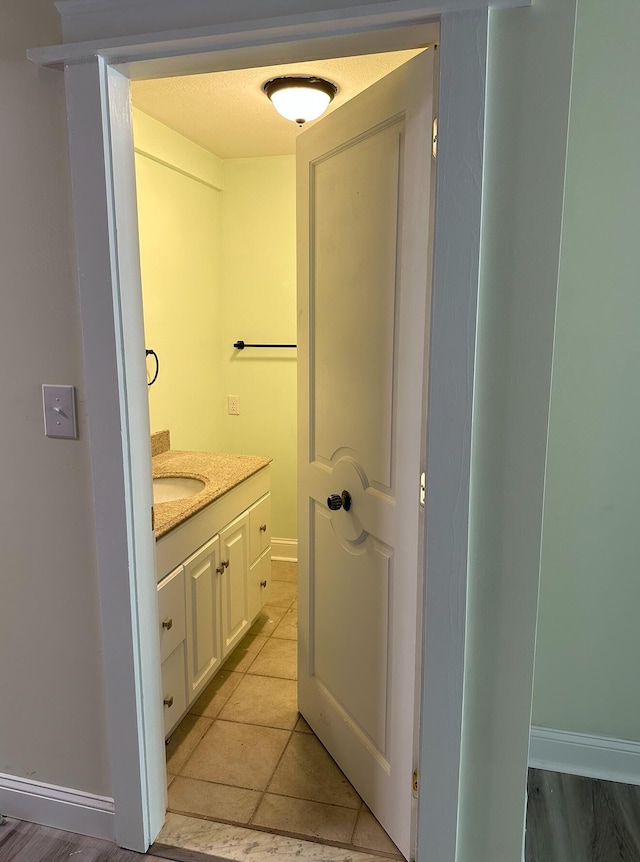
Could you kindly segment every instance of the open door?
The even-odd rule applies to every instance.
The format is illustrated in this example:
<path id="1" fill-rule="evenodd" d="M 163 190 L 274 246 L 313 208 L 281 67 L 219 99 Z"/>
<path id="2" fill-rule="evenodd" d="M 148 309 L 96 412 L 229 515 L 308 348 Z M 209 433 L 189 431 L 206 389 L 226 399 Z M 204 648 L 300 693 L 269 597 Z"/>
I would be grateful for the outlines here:
<path id="1" fill-rule="evenodd" d="M 415 768 L 419 693 L 418 660 L 420 620 L 419 565 L 421 437 L 425 399 L 425 342 L 429 309 L 429 234 L 435 51 L 430 48 L 313 126 L 298 139 L 299 500 L 299 710 L 407 859 L 415 845 L 415 803 L 412 777 Z"/>

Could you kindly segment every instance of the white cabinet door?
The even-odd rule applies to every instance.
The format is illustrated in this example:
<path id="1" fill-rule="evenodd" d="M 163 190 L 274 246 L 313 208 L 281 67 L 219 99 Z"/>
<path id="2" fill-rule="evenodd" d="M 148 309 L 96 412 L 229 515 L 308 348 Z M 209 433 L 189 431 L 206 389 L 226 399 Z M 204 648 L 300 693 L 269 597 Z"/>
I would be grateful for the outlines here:
<path id="1" fill-rule="evenodd" d="M 186 595 L 187 651 L 187 686 L 189 703 L 193 700 L 205 686 L 222 662 L 222 652 L 219 620 L 220 614 L 220 582 L 222 568 L 220 564 L 220 543 L 216 535 L 184 563 Z"/>
<path id="2" fill-rule="evenodd" d="M 247 585 L 249 566 L 249 514 L 245 513 L 220 532 L 221 565 L 223 569 L 221 589 L 222 613 L 222 643 L 223 657 L 226 657 L 244 635 L 250 626 L 247 592 Z"/>

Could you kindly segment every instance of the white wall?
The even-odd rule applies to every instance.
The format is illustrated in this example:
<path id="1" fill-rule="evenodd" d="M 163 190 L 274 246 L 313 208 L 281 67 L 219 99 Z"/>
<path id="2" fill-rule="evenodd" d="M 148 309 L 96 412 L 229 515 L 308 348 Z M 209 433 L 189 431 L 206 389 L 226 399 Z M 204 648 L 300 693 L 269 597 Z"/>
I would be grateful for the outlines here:
<path id="1" fill-rule="evenodd" d="M 534 724 L 556 729 L 640 741 L 640 690 L 637 684 L 640 637 L 638 618 L 640 606 L 640 402 L 638 391 L 640 376 L 640 266 L 638 252 L 638 227 L 640 223 L 640 172 L 638 168 L 640 51 L 640 5 L 634 0 L 606 4 L 595 0 L 578 0 L 575 71 L 569 134 L 567 182 L 554 357 L 533 720 Z"/>
<path id="2" fill-rule="evenodd" d="M 26 48 L 60 41 L 58 16 L 50 0 L 3 0 L 0 9 L 0 252 L 2 271 L 2 310 L 0 314 L 0 362 L 4 419 L 0 426 L 0 446 L 3 453 L 0 492 L 0 546 L 2 553 L 0 596 L 0 772 L 104 795 L 111 793 L 104 716 L 103 671 L 97 600 L 94 526 L 77 291 L 75 283 L 63 79 L 62 73 L 36 67 L 25 59 Z M 74 442 L 44 438 L 40 389 L 42 382 L 71 384 L 77 387 L 80 440 Z"/>

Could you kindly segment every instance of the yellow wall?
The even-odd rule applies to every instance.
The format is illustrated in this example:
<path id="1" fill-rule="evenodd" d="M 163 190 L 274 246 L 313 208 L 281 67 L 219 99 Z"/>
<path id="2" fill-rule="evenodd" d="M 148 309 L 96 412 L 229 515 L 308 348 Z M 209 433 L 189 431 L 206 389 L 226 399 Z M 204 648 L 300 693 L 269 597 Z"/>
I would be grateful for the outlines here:
<path id="1" fill-rule="evenodd" d="M 272 537 L 296 539 L 296 350 L 234 351 L 235 340 L 296 342 L 295 230 L 295 156 L 222 161 L 136 109 L 134 119 L 142 277 L 146 344 L 157 351 L 161 362 L 159 378 L 149 389 L 151 430 L 170 429 L 172 448 L 272 456 Z M 228 416 L 227 395 L 240 396 L 240 416 Z"/>
<path id="2" fill-rule="evenodd" d="M 295 156 L 281 156 L 260 159 L 226 160 L 223 204 L 222 279 L 224 287 L 220 295 L 220 316 L 217 342 L 223 392 L 220 404 L 220 444 L 225 451 L 272 455 L 272 535 L 281 538 L 296 538 L 296 350 L 256 350 L 234 351 L 234 341 L 296 343 L 295 180 Z M 240 395 L 240 416 L 228 416 L 226 400 L 228 394 Z"/>
<path id="3" fill-rule="evenodd" d="M 211 185 L 220 160 L 155 121 L 136 111 L 134 117 L 139 228 L 146 346 L 158 352 L 161 373 L 149 390 L 149 406 L 152 431 L 170 428 L 173 448 L 209 451 L 216 449 L 216 406 L 219 400 L 219 376 L 215 367 L 214 346 L 218 333 L 217 291 L 220 271 L 220 240 L 222 192 Z M 150 373 L 155 367 L 151 356 L 147 362 Z M 175 168 L 156 159 L 170 159 Z"/>

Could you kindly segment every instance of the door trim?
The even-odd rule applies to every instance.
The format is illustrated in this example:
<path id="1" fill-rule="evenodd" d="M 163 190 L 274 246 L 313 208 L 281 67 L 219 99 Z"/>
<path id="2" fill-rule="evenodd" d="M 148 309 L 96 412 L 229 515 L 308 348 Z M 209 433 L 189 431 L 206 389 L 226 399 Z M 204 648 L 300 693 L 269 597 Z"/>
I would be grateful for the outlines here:
<path id="1" fill-rule="evenodd" d="M 106 675 L 107 722 L 115 808 L 116 840 L 124 846 L 144 852 L 155 837 L 165 815 L 164 793 L 156 785 L 163 748 L 158 661 L 156 673 L 152 593 L 155 597 L 155 573 L 149 570 L 154 538 L 139 516 L 151 499 L 147 412 L 136 409 L 133 393 L 124 387 L 133 379 L 137 392 L 144 374 L 137 354 L 142 331 L 142 315 L 134 310 L 139 298 L 136 220 L 124 169 L 111 158 L 130 146 L 131 120 L 125 104 L 126 78 L 140 68 L 136 61 L 148 61 L 148 44 L 129 38 L 126 64 L 117 64 L 111 51 L 77 45 L 31 51 L 31 59 L 47 63 L 71 58 L 66 68 L 68 116 L 78 276 L 97 531 L 97 562 Z M 418 802 L 418 859 L 454 862 L 457 842 L 468 532 L 470 441 L 480 229 L 485 71 L 487 8 L 475 11 L 441 16 L 440 123 L 434 241 L 434 276 L 427 431 L 426 596 L 422 673 L 423 726 L 419 772 L 430 777 L 423 783 Z M 245 45 L 246 25 L 227 25 L 218 60 L 226 66 L 265 63 L 263 45 L 287 58 L 318 49 L 318 24 L 307 16 L 307 22 L 264 29 L 262 45 Z M 385 4 L 385 16 L 350 36 L 332 36 L 330 28 L 344 25 L 341 13 L 328 11 L 322 17 L 324 50 L 358 53 L 367 40 L 379 50 L 385 35 L 393 41 L 392 25 L 406 26 L 407 11 L 399 4 Z M 192 33 L 163 43 L 173 69 L 181 50 L 186 57 L 197 46 Z M 121 303 L 134 309 L 124 330 Z"/>
<path id="2" fill-rule="evenodd" d="M 455 860 L 459 817 L 454 823 L 450 814 L 458 812 L 465 649 L 471 440 L 479 268 L 479 228 L 481 222 L 485 77 L 483 63 L 487 53 L 487 16 L 468 12 L 461 21 L 445 15 L 441 23 L 435 228 L 427 418 L 425 557 L 423 622 L 421 727 L 419 775 L 426 776 L 419 794 L 418 849 L 429 847 L 424 860 Z M 460 254 L 450 252 L 452 237 Z"/>

